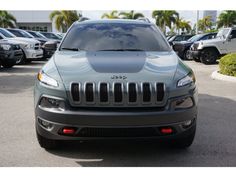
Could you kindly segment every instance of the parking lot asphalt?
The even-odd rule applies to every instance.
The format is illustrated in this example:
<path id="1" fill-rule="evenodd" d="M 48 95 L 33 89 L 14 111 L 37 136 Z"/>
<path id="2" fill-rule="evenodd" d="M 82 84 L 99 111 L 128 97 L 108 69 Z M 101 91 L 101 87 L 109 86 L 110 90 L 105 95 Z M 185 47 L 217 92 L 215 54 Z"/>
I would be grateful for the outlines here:
<path id="1" fill-rule="evenodd" d="M 80 143 L 66 143 L 63 148 L 52 151 L 46 151 L 39 146 L 37 142 L 34 125 L 33 92 L 33 87 L 36 74 L 42 66 L 44 62 L 36 62 L 23 66 L 16 66 L 11 69 L 6 69 L 0 68 L 0 160 L 0 166 L 86 166 L 100 166 L 104 167 L 111 166 L 187 166 L 236 166 L 236 84 L 224 81 L 213 80 L 210 76 L 213 71 L 217 69 L 218 65 L 205 65 L 191 61 L 186 62 L 195 72 L 199 89 L 199 108 L 197 132 L 193 145 L 187 150 L 172 149 L 161 145 L 161 143 L 151 142 L 117 141 L 109 142 L 104 141 Z"/>

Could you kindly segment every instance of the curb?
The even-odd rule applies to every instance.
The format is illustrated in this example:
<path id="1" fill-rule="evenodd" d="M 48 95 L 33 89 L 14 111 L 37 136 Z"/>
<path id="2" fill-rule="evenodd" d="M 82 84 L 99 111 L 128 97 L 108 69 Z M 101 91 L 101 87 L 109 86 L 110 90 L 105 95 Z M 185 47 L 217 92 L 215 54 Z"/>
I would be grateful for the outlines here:
<path id="1" fill-rule="evenodd" d="M 221 74 L 217 71 L 214 71 L 211 75 L 212 78 L 214 79 L 226 81 L 232 82 L 236 83 L 236 77 L 232 76 L 229 76 Z"/>

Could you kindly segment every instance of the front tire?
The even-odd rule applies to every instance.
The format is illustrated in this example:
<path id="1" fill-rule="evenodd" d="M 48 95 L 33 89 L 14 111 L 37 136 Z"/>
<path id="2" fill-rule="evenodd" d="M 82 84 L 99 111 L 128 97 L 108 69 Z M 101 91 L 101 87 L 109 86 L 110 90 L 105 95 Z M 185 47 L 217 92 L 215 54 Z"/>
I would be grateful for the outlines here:
<path id="1" fill-rule="evenodd" d="M 184 52 L 183 59 L 186 60 L 191 60 L 190 50 L 185 50 Z"/>
<path id="2" fill-rule="evenodd" d="M 214 48 L 211 48 L 207 49 L 203 49 L 203 50 L 200 57 L 200 61 L 205 64 L 212 64 L 216 63 L 216 61 L 218 57 L 218 53 Z"/>
<path id="3" fill-rule="evenodd" d="M 37 136 L 37 138 L 39 145 L 43 148 L 47 150 L 53 149 L 57 149 L 59 145 L 57 144 L 59 144 L 57 140 L 48 139 L 38 134 L 40 133 L 36 132 Z"/>
<path id="4" fill-rule="evenodd" d="M 8 62 L 0 64 L 4 67 L 2 68 L 12 68 L 15 64 L 15 62 L 11 63 L 13 62 L 9 63 L 11 62 Z"/>
<path id="5" fill-rule="evenodd" d="M 25 55 L 23 51 L 23 55 L 22 58 L 15 64 L 22 65 L 23 65 L 27 63 L 27 60 Z"/>

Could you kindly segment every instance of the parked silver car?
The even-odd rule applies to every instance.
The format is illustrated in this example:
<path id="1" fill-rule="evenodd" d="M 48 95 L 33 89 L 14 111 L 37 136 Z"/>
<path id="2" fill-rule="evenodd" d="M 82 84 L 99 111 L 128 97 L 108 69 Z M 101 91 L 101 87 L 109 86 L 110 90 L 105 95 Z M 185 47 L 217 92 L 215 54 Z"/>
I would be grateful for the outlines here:
<path id="1" fill-rule="evenodd" d="M 38 140 L 41 147 L 48 149 L 57 147 L 60 140 L 85 140 L 100 139 L 135 138 L 142 139 L 152 138 L 169 140 L 168 142 L 175 146 L 183 148 L 191 145 L 195 135 L 197 115 L 197 89 L 193 72 L 186 64 L 182 62 L 171 48 L 163 35 L 157 27 L 152 23 L 136 20 L 102 20 L 96 21 L 89 20 L 74 23 L 64 38 L 59 48 L 49 62 L 43 67 L 39 73 L 36 81 L 34 93 L 35 107 L 35 123 Z"/>
<path id="2" fill-rule="evenodd" d="M 17 37 L 13 34 L 11 33 L 7 30 L 3 28 L 0 28 L 0 39 L 4 39 L 6 41 L 13 42 L 17 42 L 20 46 L 23 51 L 23 56 L 19 62 L 20 63 L 22 64 L 26 62 L 29 62 L 36 59 L 41 59 L 43 56 L 43 50 L 41 49 L 40 42 L 34 39 L 30 39 L 21 37 Z"/>

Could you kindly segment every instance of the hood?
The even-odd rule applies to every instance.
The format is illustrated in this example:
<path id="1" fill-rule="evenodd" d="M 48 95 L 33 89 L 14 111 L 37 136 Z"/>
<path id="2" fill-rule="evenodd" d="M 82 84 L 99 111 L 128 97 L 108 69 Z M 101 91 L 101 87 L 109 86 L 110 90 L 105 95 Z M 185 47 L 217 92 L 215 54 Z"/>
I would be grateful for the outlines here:
<path id="1" fill-rule="evenodd" d="M 8 38 L 0 40 L 1 43 L 5 42 L 3 43 L 14 44 L 19 44 L 19 42 L 12 40 L 9 39 L 11 38 L 7 39 Z"/>
<path id="2" fill-rule="evenodd" d="M 148 82 L 163 82 L 167 84 L 171 84 L 175 74 L 178 63 L 178 58 L 174 51 L 168 52 L 112 52 L 113 51 L 105 52 L 83 52 L 61 51 L 57 51 L 54 55 L 54 61 L 63 82 L 68 89 L 72 81 L 73 82 L 96 82 L 94 83 L 103 82 Z"/>
<path id="3" fill-rule="evenodd" d="M 35 39 L 29 38 L 15 37 L 16 38 L 12 38 L 10 39 L 15 40 L 19 42 L 20 43 L 21 42 L 29 44 L 41 43 L 39 41 Z"/>
<path id="4" fill-rule="evenodd" d="M 215 38 L 213 39 L 203 40 L 195 42 L 196 43 L 209 44 L 214 43 L 215 44 L 216 43 L 223 42 L 225 41 L 221 38 Z"/>

